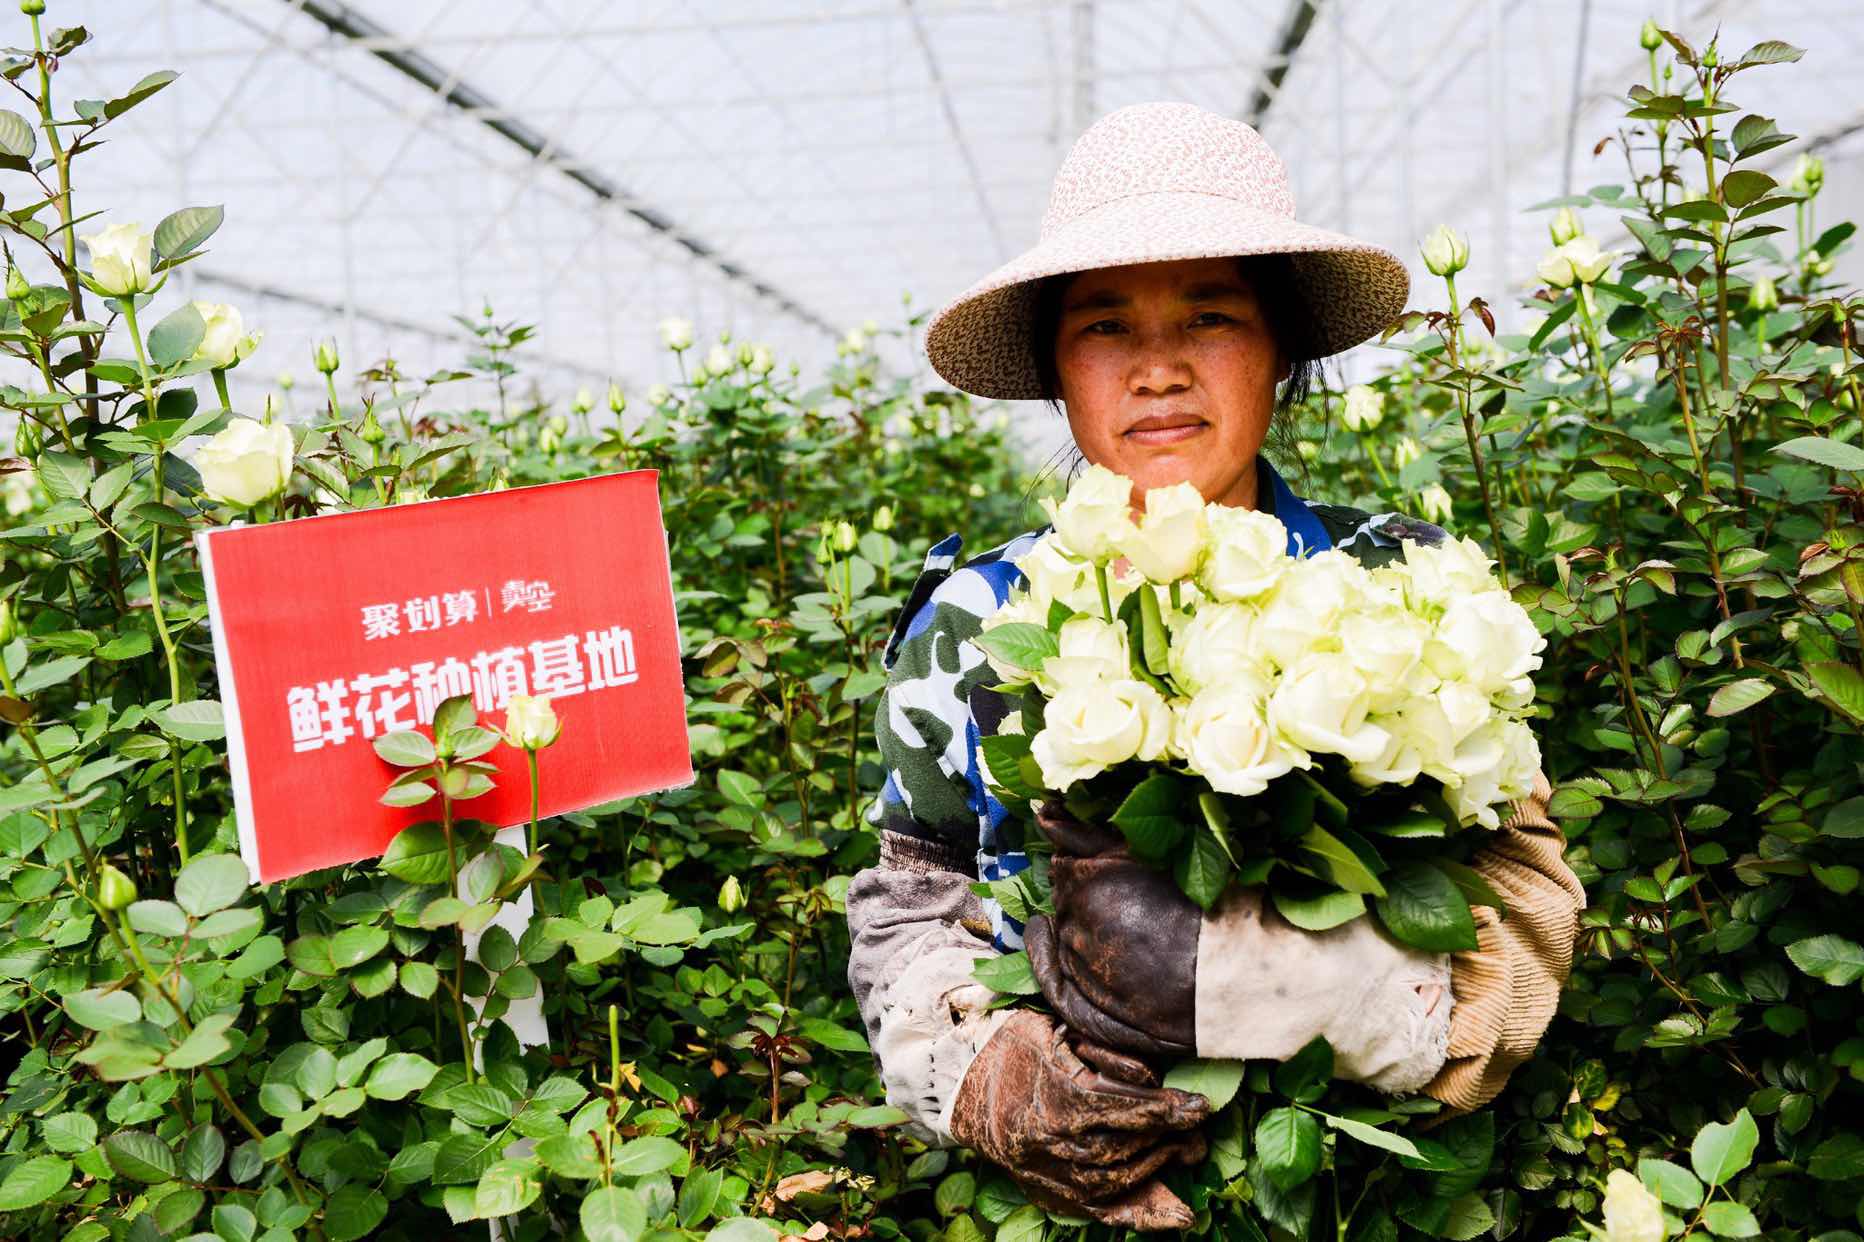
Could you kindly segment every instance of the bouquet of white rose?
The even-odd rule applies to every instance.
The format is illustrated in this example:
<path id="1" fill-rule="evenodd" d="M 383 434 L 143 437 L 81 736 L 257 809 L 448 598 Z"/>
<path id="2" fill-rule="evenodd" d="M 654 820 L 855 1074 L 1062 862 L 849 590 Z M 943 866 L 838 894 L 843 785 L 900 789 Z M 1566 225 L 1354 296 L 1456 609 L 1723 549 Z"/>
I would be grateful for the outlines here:
<path id="1" fill-rule="evenodd" d="M 1118 826 L 1136 857 L 1173 868 L 1182 891 L 1208 910 L 1230 883 L 1265 884 L 1279 911 L 1295 925 L 1321 931 L 1365 912 L 1369 898 L 1395 938 L 1427 950 L 1474 947 L 1469 903 L 1500 904 L 1445 838 L 1468 826 L 1499 827 L 1499 807 L 1529 794 L 1541 760 L 1527 719 L 1544 639 L 1494 576 L 1475 541 L 1404 542 L 1402 556 L 1372 569 L 1339 549 L 1291 557 L 1284 526 L 1270 514 L 1205 502 L 1190 483 L 1147 491 L 1142 518 L 1131 517 L 1131 480 L 1092 466 L 1059 503 L 1045 501 L 1054 527 L 1018 563 L 1026 579 L 975 640 L 1020 707 L 983 746 L 988 773 L 1006 806 L 1025 808 L 1051 796 Z"/>

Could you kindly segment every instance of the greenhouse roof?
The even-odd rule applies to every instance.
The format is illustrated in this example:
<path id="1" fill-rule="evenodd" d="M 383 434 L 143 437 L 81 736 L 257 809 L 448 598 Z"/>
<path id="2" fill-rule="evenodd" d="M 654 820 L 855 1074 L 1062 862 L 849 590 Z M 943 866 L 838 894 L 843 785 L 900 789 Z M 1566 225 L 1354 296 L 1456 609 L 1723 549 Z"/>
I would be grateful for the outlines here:
<path id="1" fill-rule="evenodd" d="M 532 360 L 559 383 L 641 385 L 674 374 L 655 327 L 664 315 L 693 318 L 703 343 L 724 328 L 815 367 L 849 327 L 937 304 L 1033 241 L 1052 175 L 1076 135 L 1104 111 L 1141 100 L 1185 99 L 1256 124 L 1288 162 L 1301 218 L 1389 245 L 1412 267 L 1414 305 L 1430 297 L 1415 242 L 1440 221 L 1467 233 L 1474 257 L 1460 289 L 1488 297 L 1505 327 L 1525 322 L 1517 301 L 1546 242 L 1545 213 L 1523 209 L 1561 193 L 1626 179 L 1623 151 L 1596 145 L 1619 130 L 1622 92 L 1648 75 L 1636 31 L 1648 15 L 1702 44 L 1719 22 L 1725 49 L 1778 37 L 1808 50 L 1801 64 L 1744 74 L 1734 96 L 1803 138 L 1760 159 L 1781 175 L 1808 145 L 1826 155 L 1830 220 L 1854 214 L 1864 16 L 1856 5 L 1493 1 L 1423 3 L 1173 0 L 709 0 L 705 5 L 584 0 L 51 0 L 49 23 L 90 27 L 97 45 L 71 60 L 63 98 L 119 95 L 146 72 L 173 67 L 182 78 L 114 126 L 110 146 L 80 171 L 79 208 L 150 224 L 179 205 L 225 203 L 229 218 L 204 258 L 184 270 L 194 296 L 236 302 L 269 337 L 246 380 L 309 372 L 308 341 L 331 334 L 356 365 L 393 353 L 415 372 L 462 357 L 460 315 L 497 314 L 538 325 Z M 1621 230 L 1598 208 L 1586 220 L 1603 239 Z"/>

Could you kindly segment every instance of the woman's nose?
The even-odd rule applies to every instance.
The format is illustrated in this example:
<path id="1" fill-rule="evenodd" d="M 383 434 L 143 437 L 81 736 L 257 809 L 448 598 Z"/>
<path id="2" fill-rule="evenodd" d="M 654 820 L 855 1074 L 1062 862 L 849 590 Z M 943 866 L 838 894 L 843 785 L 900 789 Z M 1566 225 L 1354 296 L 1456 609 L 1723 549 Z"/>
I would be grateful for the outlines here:
<path id="1" fill-rule="evenodd" d="M 1129 386 L 1135 394 L 1158 394 L 1178 391 L 1190 386 L 1191 368 L 1183 350 L 1183 343 L 1173 335 L 1160 334 L 1139 338 L 1130 375 Z"/>

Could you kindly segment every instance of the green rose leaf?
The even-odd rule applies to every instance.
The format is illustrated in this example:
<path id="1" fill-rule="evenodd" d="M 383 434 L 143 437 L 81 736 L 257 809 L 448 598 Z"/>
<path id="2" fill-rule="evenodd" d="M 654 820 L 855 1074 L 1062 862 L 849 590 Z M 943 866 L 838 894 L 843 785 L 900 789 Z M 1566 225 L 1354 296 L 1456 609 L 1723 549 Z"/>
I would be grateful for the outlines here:
<path id="1" fill-rule="evenodd" d="M 1714 1201 L 1703 1208 L 1703 1219 L 1709 1230 L 1718 1237 L 1735 1238 L 1745 1238 L 1757 1236 L 1760 1232 L 1760 1227 L 1750 1208 L 1744 1204 L 1732 1201 Z"/>
<path id="2" fill-rule="evenodd" d="M 1254 1142 L 1268 1176 L 1282 1191 L 1290 1190 L 1312 1178 L 1320 1166 L 1322 1155 L 1322 1128 L 1313 1114 L 1297 1107 L 1281 1107 L 1273 1110 L 1263 1116 L 1255 1131 Z"/>
<path id="3" fill-rule="evenodd" d="M 1399 866 L 1387 877 L 1386 896 L 1375 902 L 1375 910 L 1387 930 L 1402 943 L 1427 951 L 1444 952 L 1477 948 L 1476 931 L 1469 904 L 1454 882 L 1442 870 L 1425 863 L 1413 862 Z"/>
<path id="4" fill-rule="evenodd" d="M 1343 924 L 1365 913 L 1365 898 L 1357 893 L 1332 890 L 1313 895 L 1303 895 L 1271 890 L 1269 894 L 1277 912 L 1291 924 L 1306 931 L 1324 931 Z"/>
<path id="5" fill-rule="evenodd" d="M 250 883 L 250 876 L 245 864 L 239 857 L 229 854 L 212 854 L 197 858 L 184 868 L 176 880 L 175 897 L 180 907 L 195 917 L 203 917 L 232 904 L 244 894 Z"/>
<path id="6" fill-rule="evenodd" d="M 1245 1065 L 1241 1060 L 1192 1058 L 1179 1062 L 1168 1071 L 1163 1080 L 1163 1086 L 1205 1096 L 1209 1100 L 1212 1114 L 1223 1108 L 1235 1097 L 1243 1081 Z"/>
<path id="7" fill-rule="evenodd" d="M 1864 946 L 1836 934 L 1824 934 L 1797 941 L 1787 946 L 1786 953 L 1790 960 L 1803 971 L 1834 986 L 1846 986 L 1864 977 Z"/>
<path id="8" fill-rule="evenodd" d="M 1175 877 L 1182 892 L 1202 909 L 1208 911 L 1215 905 L 1227 886 L 1234 865 L 1227 850 L 1207 826 L 1200 826 L 1193 831 L 1190 849 L 1180 852 L 1174 868 Z"/>
<path id="9" fill-rule="evenodd" d="M 367 1095 L 376 1099 L 399 1100 L 416 1091 L 424 1089 L 438 1073 L 438 1066 L 418 1053 L 394 1052 L 384 1056 L 371 1067 L 363 1088 Z"/>
<path id="10" fill-rule="evenodd" d="M 410 730 L 386 733 L 374 739 L 373 747 L 378 757 L 395 766 L 405 768 L 423 767 L 436 761 L 436 752 L 433 742 L 424 734 Z"/>
<path id="11" fill-rule="evenodd" d="M 1058 638 L 1045 627 L 1027 622 L 1010 622 L 987 630 L 975 636 L 972 641 L 1002 663 L 1031 672 L 1039 671 L 1045 661 L 1059 652 Z"/>
<path id="12" fill-rule="evenodd" d="M 991 957 L 979 958 L 973 966 L 973 977 L 997 992 L 1015 995 L 1031 996 L 1040 994 L 1040 987 L 1036 980 L 1026 952 L 1018 951 Z"/>
<path id="13" fill-rule="evenodd" d="M 41 1155 L 31 1157 L 14 1166 L 0 1185 L 0 1211 L 13 1211 L 30 1207 L 46 1200 L 71 1181 L 72 1166 L 70 1162 L 57 1156 Z"/>
<path id="14" fill-rule="evenodd" d="M 184 304 L 164 317 L 148 333 L 148 348 L 151 361 L 158 367 L 173 366 L 190 358 L 201 344 L 206 332 L 205 320 L 192 304 Z"/>
<path id="15" fill-rule="evenodd" d="M 1700 1205 L 1703 1197 L 1703 1188 L 1699 1180 L 1688 1170 L 1668 1161 L 1649 1157 L 1639 1160 L 1638 1175 L 1645 1185 L 1667 1205 L 1681 1209 L 1693 1209 Z"/>
<path id="16" fill-rule="evenodd" d="M 125 990 L 111 991 L 99 988 L 90 988 L 65 997 L 63 1003 L 67 1014 L 76 1022 L 91 1029 L 103 1031 L 138 1021 L 142 1016 L 142 1009 L 135 995 Z"/>
<path id="17" fill-rule="evenodd" d="M 326 1203 L 323 1223 L 325 1236 L 332 1242 L 354 1242 L 373 1233 L 386 1217 L 388 1209 L 387 1197 L 371 1186 L 358 1183 L 349 1183 L 337 1189 Z"/>
<path id="18" fill-rule="evenodd" d="M 589 1242 L 635 1242 L 646 1227 L 646 1213 L 633 1189 L 606 1185 L 592 1191 L 584 1199 L 579 1212 L 579 1221 Z"/>
<path id="19" fill-rule="evenodd" d="M 104 1142 L 104 1152 L 110 1166 L 123 1176 L 148 1184 L 154 1184 L 174 1178 L 178 1171 L 177 1161 L 170 1148 L 150 1132 L 129 1130 L 109 1135 Z"/>
<path id="20" fill-rule="evenodd" d="M 1774 446 L 1773 451 L 1832 468 L 1850 471 L 1864 471 L 1864 448 L 1845 442 L 1821 436 L 1801 436 Z"/>
<path id="21" fill-rule="evenodd" d="M 649 1136 L 629 1140 L 616 1151 L 613 1160 L 613 1171 L 618 1176 L 640 1176 L 661 1171 L 675 1164 L 686 1154 L 683 1145 L 671 1139 L 657 1136 Z"/>
<path id="22" fill-rule="evenodd" d="M 1350 1118 L 1321 1114 L 1322 1120 L 1330 1127 L 1336 1129 L 1362 1143 L 1406 1157 L 1419 1158 L 1422 1154 L 1417 1145 L 1404 1135 L 1381 1129 L 1373 1125 Z"/>
<path id="23" fill-rule="evenodd" d="M 379 863 L 381 869 L 396 878 L 415 884 L 429 885 L 445 883 L 449 873 L 447 841 L 442 825 L 433 821 L 421 821 L 402 829 L 390 842 Z"/>
<path id="24" fill-rule="evenodd" d="M 533 1162 L 524 1160 L 502 1160 L 487 1170 L 480 1180 L 474 1194 L 474 1206 L 477 1216 L 490 1218 L 510 1215 L 520 1211 L 535 1201 L 542 1189 Z"/>
<path id="25" fill-rule="evenodd" d="M 1122 831 L 1134 856 L 1148 862 L 1161 863 L 1176 856 L 1187 830 L 1184 781 L 1164 773 L 1154 773 L 1136 785 L 1112 815 L 1111 822 Z"/>
<path id="26" fill-rule="evenodd" d="M 1334 1073 L 1334 1053 L 1328 1041 L 1323 1036 L 1317 1036 L 1292 1056 L 1275 1067 L 1273 1078 L 1275 1089 L 1283 1095 L 1299 1103 L 1312 1103 L 1323 1095 Z"/>
<path id="27" fill-rule="evenodd" d="M 1747 1109 L 1743 1108 L 1730 1123 L 1710 1123 L 1703 1126 L 1692 1143 L 1690 1155 L 1692 1167 L 1699 1178 L 1710 1188 L 1722 1185 L 1749 1165 L 1758 1143 L 1759 1135 L 1757 1126 Z"/>

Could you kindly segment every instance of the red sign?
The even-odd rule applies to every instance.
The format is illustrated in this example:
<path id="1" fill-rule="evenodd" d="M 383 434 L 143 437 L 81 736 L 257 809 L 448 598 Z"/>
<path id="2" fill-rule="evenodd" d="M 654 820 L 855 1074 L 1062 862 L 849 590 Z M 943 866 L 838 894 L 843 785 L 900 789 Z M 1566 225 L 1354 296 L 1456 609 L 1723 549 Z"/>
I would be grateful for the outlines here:
<path id="1" fill-rule="evenodd" d="M 380 855 L 401 827 L 437 816 L 437 806 L 391 809 L 377 800 L 396 771 L 376 755 L 371 740 L 389 732 L 429 725 L 440 701 L 471 693 L 483 723 L 500 726 L 512 694 L 548 696 L 564 726 L 558 742 L 540 755 L 542 816 L 692 782 L 667 541 L 659 507 L 657 471 L 643 471 L 270 524 L 216 529 L 197 536 L 208 593 L 243 858 L 262 882 Z M 484 758 L 499 765 L 495 791 L 458 804 L 458 813 L 503 827 L 528 821 L 529 785 L 523 753 L 502 743 Z"/>

